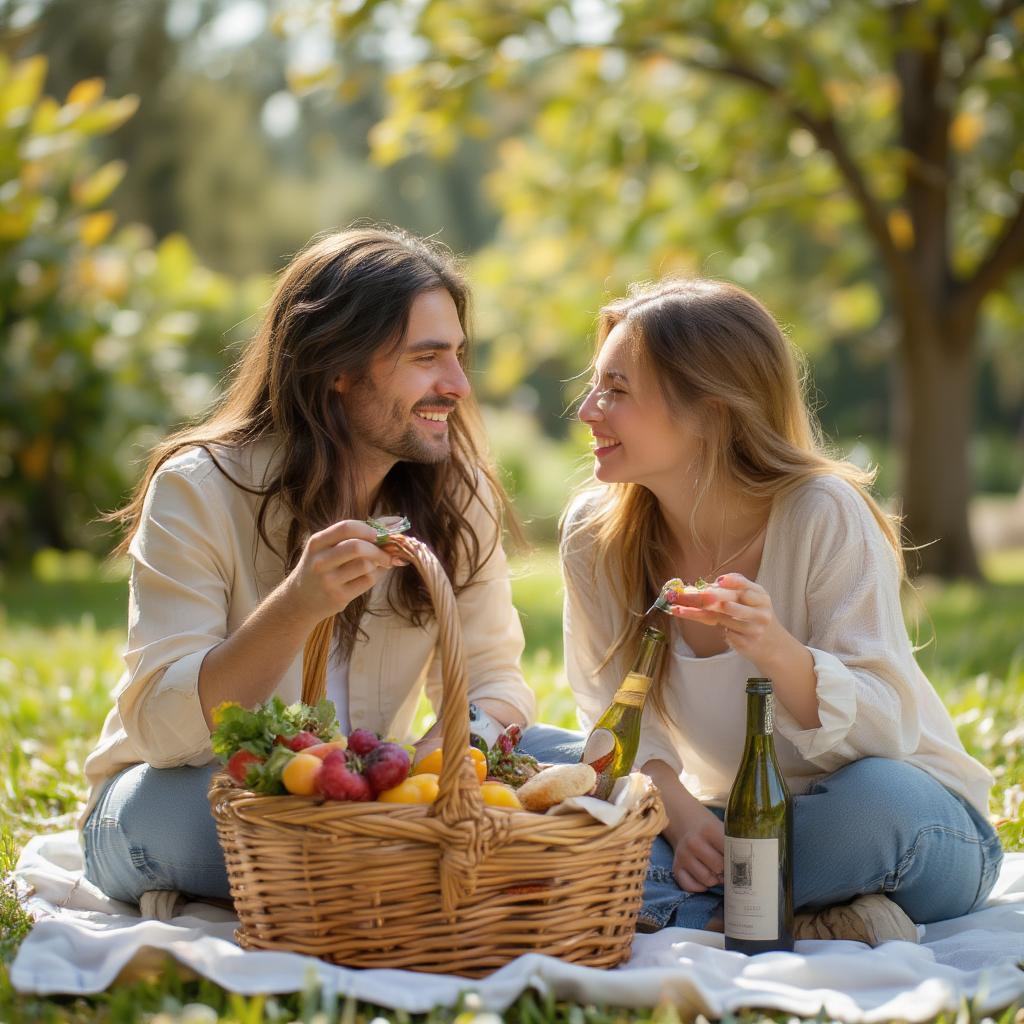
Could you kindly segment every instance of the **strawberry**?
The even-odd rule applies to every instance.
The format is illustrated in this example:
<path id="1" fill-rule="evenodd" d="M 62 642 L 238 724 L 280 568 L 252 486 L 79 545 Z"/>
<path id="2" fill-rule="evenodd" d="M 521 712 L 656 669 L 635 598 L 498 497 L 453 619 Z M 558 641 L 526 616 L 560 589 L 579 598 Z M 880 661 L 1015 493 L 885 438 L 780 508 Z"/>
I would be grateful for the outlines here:
<path id="1" fill-rule="evenodd" d="M 345 753 L 341 751 L 334 751 L 323 760 L 322 766 L 316 777 L 317 788 L 321 794 L 329 799 L 347 801 L 368 801 L 372 799 L 371 787 L 365 777 L 349 767 Z"/>
<path id="2" fill-rule="evenodd" d="M 253 765 L 262 764 L 264 759 L 243 748 L 238 750 L 228 761 L 226 766 L 229 776 L 238 784 L 244 786 L 249 770 Z"/>
<path id="3" fill-rule="evenodd" d="M 321 743 L 320 739 L 310 731 L 302 730 L 290 738 L 285 738 L 279 735 L 276 741 L 294 752 L 299 752 L 307 748 Z"/>

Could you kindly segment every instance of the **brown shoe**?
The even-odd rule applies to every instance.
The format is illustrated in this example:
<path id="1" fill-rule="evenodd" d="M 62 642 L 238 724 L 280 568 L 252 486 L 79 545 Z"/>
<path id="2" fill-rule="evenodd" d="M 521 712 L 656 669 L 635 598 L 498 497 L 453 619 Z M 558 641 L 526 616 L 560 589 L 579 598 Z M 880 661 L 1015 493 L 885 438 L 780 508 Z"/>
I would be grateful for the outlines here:
<path id="1" fill-rule="evenodd" d="M 897 904 L 882 894 L 871 894 L 858 897 L 846 904 L 830 906 L 815 912 L 795 915 L 794 937 L 798 939 L 853 940 L 876 946 L 888 941 L 897 940 L 918 943 L 919 939 L 916 925 Z"/>

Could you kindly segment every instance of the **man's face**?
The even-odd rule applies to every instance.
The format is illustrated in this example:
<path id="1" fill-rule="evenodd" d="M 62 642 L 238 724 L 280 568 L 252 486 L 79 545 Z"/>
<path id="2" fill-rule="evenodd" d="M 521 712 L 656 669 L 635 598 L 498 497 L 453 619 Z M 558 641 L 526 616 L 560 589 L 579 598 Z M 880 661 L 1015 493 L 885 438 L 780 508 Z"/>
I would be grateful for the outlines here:
<path id="1" fill-rule="evenodd" d="M 443 461 L 450 454 L 449 431 L 446 419 L 459 401 L 469 395 L 470 388 L 462 363 L 466 342 L 453 299 L 447 290 L 440 288 L 421 293 L 413 300 L 406 334 L 397 349 L 389 349 L 375 356 L 365 377 L 352 383 L 338 382 L 359 455 L 385 472 L 397 461 L 432 463 Z"/>

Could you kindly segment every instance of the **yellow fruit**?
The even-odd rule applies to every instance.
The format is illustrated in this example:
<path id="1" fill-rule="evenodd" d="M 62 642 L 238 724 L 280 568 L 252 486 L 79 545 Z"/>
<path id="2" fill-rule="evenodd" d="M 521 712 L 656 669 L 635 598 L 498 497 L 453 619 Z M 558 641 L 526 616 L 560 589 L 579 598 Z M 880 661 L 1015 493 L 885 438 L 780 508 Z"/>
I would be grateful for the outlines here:
<path id="1" fill-rule="evenodd" d="M 409 777 L 406 781 L 412 783 L 420 788 L 423 799 L 422 803 L 433 803 L 437 798 L 439 791 L 439 778 L 437 774 L 431 773 L 422 773 Z"/>
<path id="2" fill-rule="evenodd" d="M 491 806 L 515 809 L 521 809 L 522 806 L 514 790 L 509 786 L 503 783 L 494 781 L 484 781 L 481 786 L 481 793 L 485 804 Z"/>
<path id="3" fill-rule="evenodd" d="M 426 755 L 412 767 L 411 774 L 415 775 L 427 773 L 439 774 L 443 765 L 443 750 L 439 748 Z"/>
<path id="4" fill-rule="evenodd" d="M 322 761 L 331 752 L 336 749 L 344 751 L 346 748 L 346 742 L 343 737 L 340 739 L 321 743 L 305 748 L 302 752 L 316 757 Z"/>
<path id="5" fill-rule="evenodd" d="M 444 755 L 442 749 L 438 748 L 427 755 L 412 768 L 412 774 L 417 775 L 425 773 L 440 774 L 443 766 Z M 487 774 L 487 765 L 486 756 L 479 748 L 469 747 L 467 753 L 473 763 L 479 781 L 483 782 Z"/>
<path id="6" fill-rule="evenodd" d="M 378 794 L 376 800 L 387 803 L 416 804 L 424 804 L 432 802 L 428 797 L 426 787 L 416 780 L 426 778 L 423 776 L 410 777 L 393 787 Z"/>
<path id="7" fill-rule="evenodd" d="M 285 766 L 282 772 L 282 781 L 286 789 L 294 795 L 310 796 L 316 793 L 316 777 L 322 765 L 322 759 L 300 751 Z"/>

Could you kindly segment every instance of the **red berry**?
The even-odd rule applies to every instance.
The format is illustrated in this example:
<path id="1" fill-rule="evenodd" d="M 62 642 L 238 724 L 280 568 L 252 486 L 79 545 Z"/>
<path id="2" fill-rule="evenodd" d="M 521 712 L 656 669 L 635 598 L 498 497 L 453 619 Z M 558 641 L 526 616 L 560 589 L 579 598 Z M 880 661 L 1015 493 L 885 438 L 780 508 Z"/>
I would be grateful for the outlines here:
<path id="1" fill-rule="evenodd" d="M 367 729 L 360 728 L 352 731 L 348 738 L 348 749 L 359 755 L 365 755 L 380 745 L 381 741 L 380 737 L 375 733 Z"/>
<path id="2" fill-rule="evenodd" d="M 407 751 L 396 743 L 380 743 L 365 759 L 363 773 L 375 794 L 398 785 L 408 777 L 410 766 L 410 759 Z"/>
<path id="3" fill-rule="evenodd" d="M 348 801 L 368 801 L 372 799 L 370 785 L 362 775 L 349 769 L 344 752 L 335 750 L 325 758 L 322 766 L 316 777 L 316 782 L 319 792 L 329 799 Z"/>
<path id="4" fill-rule="evenodd" d="M 245 749 L 240 749 L 227 761 L 227 770 L 230 777 L 239 785 L 245 785 L 246 778 L 250 767 L 255 764 L 262 764 L 264 759 Z"/>
<path id="5" fill-rule="evenodd" d="M 315 745 L 319 744 L 321 741 L 316 735 L 311 732 L 303 730 L 299 732 L 294 736 L 284 741 L 284 745 L 293 751 L 298 752 Z"/>

